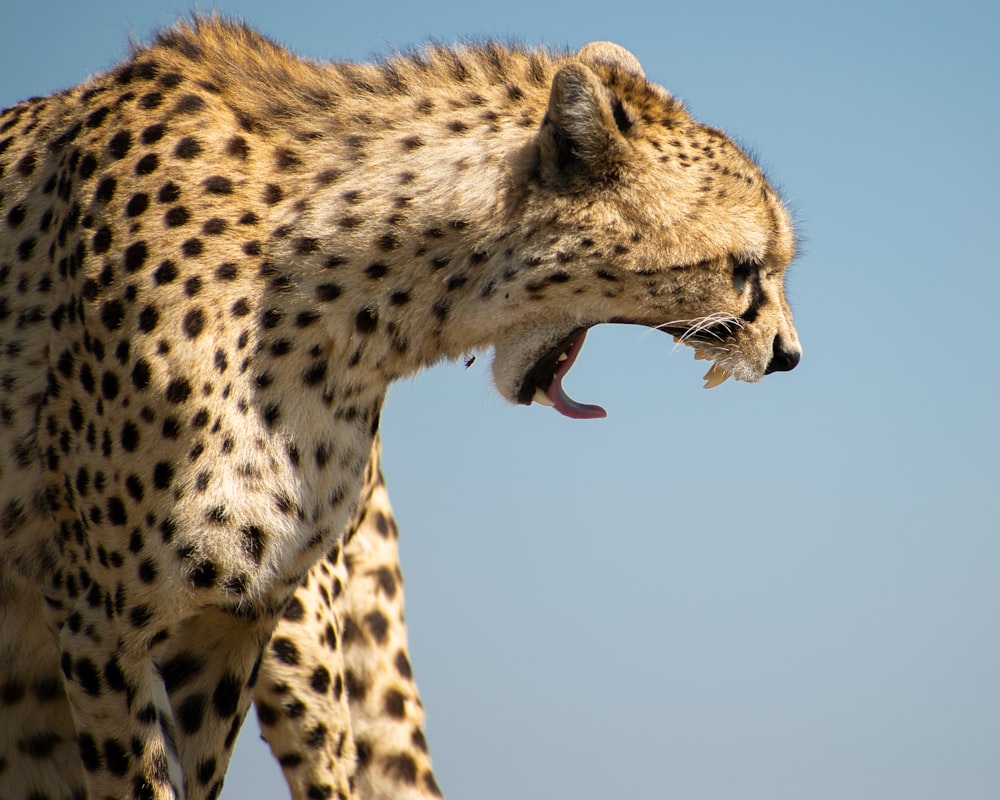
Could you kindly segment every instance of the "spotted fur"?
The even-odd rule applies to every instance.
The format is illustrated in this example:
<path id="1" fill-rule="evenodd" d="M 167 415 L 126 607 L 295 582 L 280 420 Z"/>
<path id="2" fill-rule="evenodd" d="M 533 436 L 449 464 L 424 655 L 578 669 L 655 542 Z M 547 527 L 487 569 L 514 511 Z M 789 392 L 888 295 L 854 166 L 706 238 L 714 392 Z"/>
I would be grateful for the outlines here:
<path id="1" fill-rule="evenodd" d="M 487 44 L 461 49 L 438 47 L 372 65 L 302 61 L 243 26 L 211 18 L 168 29 L 113 70 L 65 92 L 26 101 L 0 113 L 0 712 L 0 796 L 17 800 L 65 797 L 213 798 L 218 796 L 233 743 L 251 700 L 295 798 L 439 797 L 422 730 L 423 715 L 407 653 L 395 527 L 378 467 L 378 423 L 383 396 L 390 382 L 437 361 L 492 347 L 497 388 L 511 402 L 526 403 L 551 387 L 559 353 L 592 324 L 626 322 L 663 328 L 743 381 L 795 366 L 800 351 L 781 285 L 795 246 L 786 212 L 756 166 L 719 131 L 694 122 L 676 99 L 646 79 L 634 55 L 604 42 L 567 55 Z"/>

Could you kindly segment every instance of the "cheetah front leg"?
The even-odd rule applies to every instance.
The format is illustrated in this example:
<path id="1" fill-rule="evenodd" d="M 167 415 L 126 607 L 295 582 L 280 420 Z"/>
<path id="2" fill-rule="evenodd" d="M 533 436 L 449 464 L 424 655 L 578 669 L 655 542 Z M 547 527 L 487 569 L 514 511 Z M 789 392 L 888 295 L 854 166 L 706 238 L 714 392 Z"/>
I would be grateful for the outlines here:
<path id="1" fill-rule="evenodd" d="M 144 800 L 184 800 L 183 771 L 177 751 L 177 737 L 171 708 L 163 680 L 150 658 L 147 648 L 129 646 L 130 634 L 106 618 L 106 602 L 113 604 L 113 596 L 94 582 L 86 595 L 73 605 L 65 605 L 71 612 L 58 626 L 62 670 L 89 796 L 93 798 L 132 797 Z"/>
<path id="2" fill-rule="evenodd" d="M 294 800 L 335 797 L 354 798 L 355 749 L 345 688 L 344 663 L 341 642 L 342 626 L 338 598 L 346 579 L 339 543 L 323 560 L 313 566 L 287 606 L 264 652 L 254 698 L 261 731 L 282 769 Z"/>
<path id="3" fill-rule="evenodd" d="M 345 543 L 313 568 L 289 605 L 265 654 L 255 700 L 264 736 L 281 764 L 295 800 L 325 795 L 315 789 L 335 783 L 348 767 L 357 796 L 366 800 L 386 798 L 415 800 L 440 797 L 423 732 L 424 713 L 410 667 L 403 611 L 403 591 L 398 563 L 397 530 L 380 470 L 380 443 L 376 438 L 357 514 L 344 535 Z"/>

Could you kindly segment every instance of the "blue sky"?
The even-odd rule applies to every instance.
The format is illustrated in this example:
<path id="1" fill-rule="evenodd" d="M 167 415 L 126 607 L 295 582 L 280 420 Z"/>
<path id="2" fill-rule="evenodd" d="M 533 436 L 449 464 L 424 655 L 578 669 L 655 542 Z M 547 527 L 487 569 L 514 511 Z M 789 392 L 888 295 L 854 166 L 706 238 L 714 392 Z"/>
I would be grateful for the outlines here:
<path id="1" fill-rule="evenodd" d="M 1000 6 L 983 2 L 698 3 L 436 2 L 331 3 L 245 1 L 202 7 L 237 14 L 305 56 L 360 59 L 433 39 L 497 36 L 575 48 L 592 39 L 615 39 L 638 55 L 648 75 L 684 99 L 696 117 L 727 130 L 756 154 L 795 212 L 803 248 L 788 281 L 805 355 L 798 369 L 753 386 L 729 383 L 708 393 L 700 389 L 703 368 L 663 336 L 620 327 L 595 329 L 566 384 L 574 397 L 606 406 L 607 420 L 573 422 L 539 406 L 510 408 L 491 389 L 486 354 L 470 369 L 448 364 L 392 389 L 383 422 L 387 480 L 400 523 L 413 663 L 428 713 L 428 735 L 440 784 L 450 798 L 681 798 L 688 800 L 994 800 L 1000 796 L 1000 484 L 996 321 L 1000 282 L 996 238 L 1000 176 Z M 191 8 L 188 2 L 17 3 L 0 25 L 0 106 L 72 84 L 120 59 L 130 35 L 140 40 Z M 223 798 L 288 796 L 251 723 L 241 736 Z"/>

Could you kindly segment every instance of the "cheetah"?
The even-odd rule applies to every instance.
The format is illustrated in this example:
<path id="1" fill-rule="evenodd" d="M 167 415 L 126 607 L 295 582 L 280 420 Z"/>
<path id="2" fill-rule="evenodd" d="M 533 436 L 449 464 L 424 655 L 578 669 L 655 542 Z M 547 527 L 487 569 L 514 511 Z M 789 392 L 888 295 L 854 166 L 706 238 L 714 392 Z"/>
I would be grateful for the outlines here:
<path id="1" fill-rule="evenodd" d="M 492 348 L 494 385 L 511 404 L 542 404 L 572 418 L 600 418 L 604 409 L 569 398 L 562 384 L 593 325 L 636 324 L 664 331 L 711 363 L 706 386 L 793 369 L 802 354 L 782 286 L 796 245 L 788 212 L 755 163 L 719 130 L 695 122 L 677 99 L 647 79 L 636 57 L 616 44 L 591 43 L 574 54 L 485 43 L 457 48 L 436 45 L 371 64 L 302 61 L 244 25 L 215 17 L 197 17 L 166 30 L 112 70 L 72 89 L 10 107 L 0 117 L 0 794 L 3 798 L 217 798 L 236 735 L 251 702 L 295 798 L 440 797 L 422 729 L 423 715 L 407 653 L 395 527 L 379 468 L 378 416 L 389 384 L 428 365 Z"/>

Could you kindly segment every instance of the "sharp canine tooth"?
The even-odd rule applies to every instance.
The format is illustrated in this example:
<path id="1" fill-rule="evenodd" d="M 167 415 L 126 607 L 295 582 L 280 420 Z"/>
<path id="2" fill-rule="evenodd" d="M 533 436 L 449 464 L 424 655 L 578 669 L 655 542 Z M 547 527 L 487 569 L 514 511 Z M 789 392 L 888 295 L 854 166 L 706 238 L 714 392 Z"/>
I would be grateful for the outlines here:
<path id="1" fill-rule="evenodd" d="M 711 367 L 704 376 L 705 383 L 704 388 L 709 389 L 714 388 L 723 383 L 730 377 L 728 372 L 727 372 L 717 364 L 713 363 Z"/>
<path id="2" fill-rule="evenodd" d="M 558 357 L 557 362 L 562 362 L 568 360 L 568 356 L 565 352 L 560 354 L 559 359 Z"/>
<path id="3" fill-rule="evenodd" d="M 554 403 L 548 397 L 540 387 L 537 388 L 533 397 L 533 401 L 549 407 L 554 407 Z"/>

